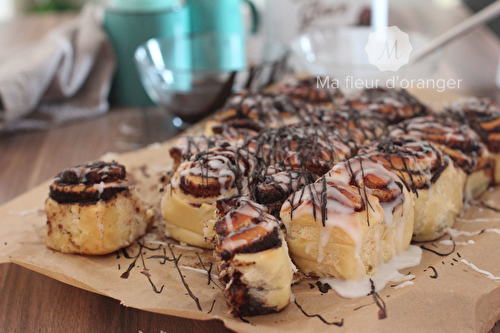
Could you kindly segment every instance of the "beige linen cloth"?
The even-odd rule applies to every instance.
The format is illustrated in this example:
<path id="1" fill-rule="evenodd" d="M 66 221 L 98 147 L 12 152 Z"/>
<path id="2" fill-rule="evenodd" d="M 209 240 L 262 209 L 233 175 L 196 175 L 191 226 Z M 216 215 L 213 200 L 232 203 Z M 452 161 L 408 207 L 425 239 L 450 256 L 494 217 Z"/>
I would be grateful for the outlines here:
<path id="1" fill-rule="evenodd" d="M 0 133 L 11 132 L 19 130 L 42 129 L 73 120 L 92 117 L 105 113 L 109 107 L 107 99 L 115 66 L 114 55 L 111 44 L 102 27 L 103 12 L 101 7 L 86 5 L 75 19 L 57 27 L 38 42 L 9 50 L 0 50 Z"/>

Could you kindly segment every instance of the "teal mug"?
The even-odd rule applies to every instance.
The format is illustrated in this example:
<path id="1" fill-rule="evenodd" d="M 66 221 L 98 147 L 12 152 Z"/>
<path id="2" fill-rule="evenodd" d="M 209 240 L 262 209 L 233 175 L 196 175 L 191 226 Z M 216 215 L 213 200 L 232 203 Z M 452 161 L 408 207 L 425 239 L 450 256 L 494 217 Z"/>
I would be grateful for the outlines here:
<path id="1" fill-rule="evenodd" d="M 177 0 L 116 0 L 106 9 L 104 25 L 115 51 L 117 66 L 110 93 L 109 100 L 113 104 L 132 106 L 148 106 L 153 104 L 143 88 L 138 74 L 135 68 L 134 57 L 134 52 L 139 45 L 152 38 L 159 37 L 168 37 L 189 34 L 189 13 L 187 8 L 179 4 Z M 175 58 L 175 66 L 185 67 L 189 68 L 191 60 L 188 55 L 190 48 L 186 44 L 184 52 Z M 169 67 L 174 64 L 164 64 Z"/>
<path id="2" fill-rule="evenodd" d="M 197 58 L 192 65 L 197 68 L 208 68 L 237 71 L 246 68 L 246 42 L 245 37 L 247 34 L 244 27 L 242 8 L 243 3 L 249 5 L 251 11 L 252 25 L 249 33 L 256 33 L 259 25 L 259 19 L 258 12 L 254 4 L 249 0 L 187 0 L 186 4 L 189 9 L 190 21 L 190 31 L 192 34 L 203 33 L 211 33 L 217 36 L 212 45 L 207 49 L 207 45 L 201 44 L 196 44 L 192 45 L 194 52 L 201 54 L 204 50 L 210 50 L 211 54 L 206 55 L 212 59 L 215 53 L 217 60 L 215 63 L 210 59 L 205 60 Z M 228 36 L 233 36 L 231 41 L 228 40 Z"/>

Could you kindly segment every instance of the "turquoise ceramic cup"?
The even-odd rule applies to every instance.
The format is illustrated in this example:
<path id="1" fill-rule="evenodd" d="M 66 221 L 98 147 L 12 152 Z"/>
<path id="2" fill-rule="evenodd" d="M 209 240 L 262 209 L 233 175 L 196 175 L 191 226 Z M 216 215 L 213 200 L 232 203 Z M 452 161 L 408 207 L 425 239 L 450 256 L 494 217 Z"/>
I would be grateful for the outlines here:
<path id="1" fill-rule="evenodd" d="M 213 54 L 217 54 L 217 61 L 215 62 L 211 59 L 206 59 L 200 58 L 192 65 L 198 68 L 207 68 L 238 71 L 246 67 L 246 46 L 245 37 L 247 34 L 244 27 L 242 8 L 243 2 L 251 7 L 252 21 L 251 33 L 256 33 L 258 26 L 258 13 L 256 8 L 252 2 L 248 0 L 187 0 L 186 4 L 189 9 L 190 21 L 190 30 L 192 34 L 203 33 L 212 33 L 215 37 L 211 46 L 207 49 L 207 45 L 201 44 L 192 46 L 194 51 L 201 54 L 203 50 L 210 50 L 211 54 L 206 55 L 213 58 Z M 228 41 L 228 36 L 232 36 L 234 40 Z"/>
<path id="2" fill-rule="evenodd" d="M 189 34 L 190 27 L 189 12 L 186 6 L 181 6 L 177 0 L 116 0 L 105 10 L 105 28 L 112 42 L 116 55 L 117 67 L 110 94 L 110 103 L 129 106 L 148 106 L 153 104 L 143 88 L 134 63 L 134 53 L 137 47 L 151 38 L 160 37 L 169 37 Z M 176 67 L 182 67 L 189 68 L 191 64 L 189 45 L 186 44 L 184 53 L 180 47 L 178 55 L 171 58 L 175 63 Z M 173 64 L 164 64 L 168 67 Z M 184 84 L 189 85 L 188 81 Z"/>

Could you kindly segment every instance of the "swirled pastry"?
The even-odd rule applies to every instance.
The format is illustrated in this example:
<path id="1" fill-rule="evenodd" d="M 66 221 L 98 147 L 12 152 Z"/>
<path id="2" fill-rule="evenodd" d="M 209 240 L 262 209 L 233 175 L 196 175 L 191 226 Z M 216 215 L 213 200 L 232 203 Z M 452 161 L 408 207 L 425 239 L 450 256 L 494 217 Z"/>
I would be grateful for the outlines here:
<path id="1" fill-rule="evenodd" d="M 458 123 L 454 120 L 448 117 L 441 117 L 434 115 L 410 119 L 393 126 L 389 130 L 389 135 L 396 138 L 401 137 L 409 137 L 434 143 L 440 149 L 452 159 L 467 174 L 467 178 L 464 193 L 466 199 L 475 198 L 484 192 L 492 181 L 492 176 L 491 159 L 488 151 L 485 145 L 481 142 L 479 137 L 468 125 Z"/>
<path id="2" fill-rule="evenodd" d="M 394 124 L 406 119 L 425 115 L 428 111 L 427 107 L 410 94 L 404 89 L 399 90 L 395 89 L 373 88 L 375 89 L 365 89 L 344 99 L 343 104 L 364 115 L 381 119 L 390 124 Z"/>
<path id="3" fill-rule="evenodd" d="M 463 192 L 457 189 L 462 189 L 465 183 L 466 174 L 453 163 L 449 157 L 445 155 L 436 147 L 432 143 L 408 138 L 389 138 L 371 144 L 360 149 L 358 154 L 366 156 L 373 161 L 382 164 L 388 169 L 392 169 L 405 183 L 412 191 L 415 204 L 415 216 L 413 234 L 413 241 L 429 241 L 439 238 L 446 232 L 447 228 L 452 226 L 456 217 L 461 211 L 463 203 Z"/>
<path id="4" fill-rule="evenodd" d="M 276 218 L 264 212 L 264 208 L 243 196 L 236 196 L 217 201 L 216 219 L 207 222 L 207 226 L 205 230 L 206 239 L 214 246 L 214 254 L 219 270 L 219 279 L 225 283 L 224 293 L 230 312 L 233 316 L 250 316 L 266 314 L 280 311 L 288 305 L 291 295 L 291 286 L 294 274 L 296 270 L 290 259 L 287 246 Z"/>
<path id="5" fill-rule="evenodd" d="M 281 167 L 279 165 L 266 168 L 265 167 L 266 175 L 259 180 L 261 181 L 255 181 L 253 186 L 251 186 L 251 198 L 255 201 L 266 207 L 268 213 L 273 215 L 278 214 L 285 199 L 294 192 L 306 185 L 314 182 L 316 178 L 312 173 L 306 170 L 292 169 L 281 171 Z"/>
<path id="6" fill-rule="evenodd" d="M 162 215 L 167 223 L 167 229 L 172 237 L 182 242 L 202 247 L 209 247 L 209 244 L 204 241 L 203 230 L 205 220 L 211 219 L 215 210 L 215 202 L 219 199 L 232 196 L 236 194 L 249 194 L 248 186 L 253 168 L 254 160 L 253 152 L 247 148 L 237 148 L 225 142 L 218 146 L 198 153 L 185 162 L 181 163 L 171 178 L 170 183 L 165 189 L 161 204 Z"/>
<path id="7" fill-rule="evenodd" d="M 494 184 L 500 183 L 500 106 L 490 99 L 486 98 L 471 97 L 463 99 L 451 104 L 445 108 L 445 114 L 457 120 L 458 122 L 468 124 L 480 137 L 482 141 L 487 147 L 491 156 L 495 163 L 494 172 Z"/>
<path id="8" fill-rule="evenodd" d="M 225 124 L 231 127 L 249 129 L 257 132 L 269 127 L 278 127 L 286 124 L 291 121 L 296 122 L 295 118 L 290 119 L 297 114 L 302 106 L 292 102 L 287 96 L 258 92 L 250 90 L 244 90 L 230 97 L 225 106 L 215 114 L 214 119 L 207 124 L 206 133 L 216 132 L 216 130 L 221 124 Z"/>
<path id="9" fill-rule="evenodd" d="M 172 169 L 175 171 L 181 162 L 188 160 L 194 155 L 207 150 L 224 143 L 228 143 L 233 146 L 241 146 L 251 138 L 256 136 L 258 134 L 251 130 L 235 128 L 228 126 L 224 123 L 219 126 L 212 129 L 216 132 L 206 135 L 192 137 L 190 136 L 183 136 L 178 139 L 175 146 L 170 149 L 169 152 L 174 161 Z"/>
<path id="10" fill-rule="evenodd" d="M 250 188 L 251 199 L 265 206 L 270 214 L 277 214 L 284 200 L 293 192 L 314 181 L 329 170 L 334 164 L 347 160 L 351 155 L 351 148 L 347 139 L 343 138 L 340 134 L 321 124 L 311 123 L 301 123 L 263 131 L 249 143 L 258 158 L 252 177 L 253 182 Z"/>
<path id="11" fill-rule="evenodd" d="M 47 226 L 46 243 L 48 247 L 66 253 L 75 253 L 93 255 L 98 255 L 111 253 L 132 243 L 139 237 L 145 234 L 148 228 L 152 225 L 154 214 L 133 191 L 133 187 L 129 186 L 126 177 L 125 167 L 116 163 L 94 162 L 66 169 L 56 177 L 50 187 L 49 197 L 46 201 Z"/>
<path id="12" fill-rule="evenodd" d="M 261 132 L 248 145 L 255 150 L 255 154 L 261 159 L 260 164 L 256 168 L 256 173 L 263 169 L 257 168 L 263 166 L 264 170 L 270 166 L 277 168 L 281 171 L 292 169 L 307 170 L 318 177 L 324 174 L 336 163 L 347 160 L 352 154 L 352 150 L 349 144 L 349 139 L 343 137 L 337 132 L 321 124 L 311 123 L 301 123 L 275 128 L 271 128 Z"/>
<path id="13" fill-rule="evenodd" d="M 349 144 L 355 150 L 369 142 L 382 137 L 387 132 L 387 125 L 385 121 L 356 112 L 345 106 L 341 106 L 335 109 L 318 107 L 315 107 L 309 115 L 311 121 L 319 123 L 328 128 L 337 131 Z"/>
<path id="14" fill-rule="evenodd" d="M 358 188 L 330 178 L 322 178 L 318 182 L 309 185 L 291 195 L 283 205 L 280 214 L 281 219 L 286 228 L 286 238 L 290 251 L 292 259 L 301 272 L 309 276 L 326 277 L 335 277 L 349 279 L 360 278 L 373 273 L 381 257 L 381 253 L 376 251 L 375 244 L 376 234 L 383 234 L 384 225 L 383 220 L 383 210 L 379 203 L 377 198 L 369 194 L 362 196 Z"/>
<path id="15" fill-rule="evenodd" d="M 273 92 L 277 94 L 286 96 L 297 103 L 303 103 L 305 102 L 310 104 L 319 105 L 333 106 L 339 103 L 344 96 L 342 92 L 337 87 L 333 87 L 330 85 L 325 85 L 325 80 L 329 79 L 326 77 L 322 77 L 310 76 L 312 77 L 298 78 L 291 78 L 276 86 Z"/>
<path id="16" fill-rule="evenodd" d="M 321 277 L 329 276 L 352 279 L 374 274 L 377 266 L 389 260 L 395 254 L 403 251 L 409 246 L 413 229 L 413 199 L 403 183 L 395 173 L 386 169 L 381 165 L 366 158 L 356 157 L 339 164 L 315 183 L 307 186 L 290 196 L 283 205 L 280 215 L 287 230 L 287 239 L 294 262 L 304 274 Z"/>

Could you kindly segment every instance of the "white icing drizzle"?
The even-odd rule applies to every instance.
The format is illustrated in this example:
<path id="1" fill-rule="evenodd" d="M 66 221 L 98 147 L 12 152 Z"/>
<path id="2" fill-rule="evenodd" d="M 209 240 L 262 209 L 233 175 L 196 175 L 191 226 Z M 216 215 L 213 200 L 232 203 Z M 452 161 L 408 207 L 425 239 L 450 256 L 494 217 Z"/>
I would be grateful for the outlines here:
<path id="1" fill-rule="evenodd" d="M 243 179 L 237 179 L 237 173 L 233 168 L 237 168 L 238 173 L 243 175 L 247 170 L 244 161 L 249 162 L 252 169 L 253 161 L 251 157 L 252 152 L 233 147 L 223 147 L 219 146 L 208 150 L 206 154 L 200 157 L 193 155 L 190 160 L 183 162 L 179 167 L 180 172 L 170 180 L 173 188 L 178 188 L 182 177 L 199 176 L 203 178 L 210 178 L 218 180 L 220 187 L 220 194 L 223 195 L 233 188 L 237 181 L 241 181 L 242 192 L 248 192 L 248 177 L 240 177 Z"/>
<path id="2" fill-rule="evenodd" d="M 36 208 L 32 208 L 34 209 L 30 209 L 21 211 L 9 211 L 9 214 L 12 215 L 18 215 L 22 217 L 29 215 L 32 215 L 45 213 L 45 211 L 44 209 Z"/>
<path id="3" fill-rule="evenodd" d="M 401 181 L 395 173 L 388 170 L 381 164 L 365 158 L 354 158 L 349 160 L 349 163 L 346 162 L 338 164 L 328 173 L 329 176 L 342 181 L 348 185 L 353 177 L 358 185 L 365 188 L 368 193 L 374 195 L 374 190 L 364 186 L 365 181 L 363 178 L 370 174 L 373 174 L 383 182 L 387 184 L 387 191 L 397 191 L 401 189 L 396 183 Z M 400 191 L 400 193 L 393 201 L 380 203 L 384 211 L 384 220 L 387 227 L 390 227 L 393 223 L 393 213 L 396 207 L 406 201 L 405 192 Z M 403 220 L 404 220 L 409 211 L 409 205 L 404 210 Z"/>
<path id="4" fill-rule="evenodd" d="M 102 194 L 106 188 L 127 188 L 129 187 L 128 182 L 120 182 L 108 183 L 104 183 L 102 180 L 99 184 L 95 184 L 93 185 L 93 189 L 97 190 L 99 193 L 99 195 L 103 195 Z"/>
<path id="5" fill-rule="evenodd" d="M 412 281 L 406 281 L 394 287 L 395 291 L 397 289 L 405 288 L 404 287 L 409 285 L 413 285 L 415 283 Z"/>
<path id="6" fill-rule="evenodd" d="M 461 263 L 462 262 L 477 272 L 483 275 L 487 278 L 495 281 L 500 282 L 500 277 L 495 277 L 494 275 L 487 271 L 480 269 L 476 266 L 465 259 L 461 259 Z"/>
<path id="7" fill-rule="evenodd" d="M 179 268 L 183 268 L 184 269 L 193 271 L 198 272 L 203 274 L 208 275 L 208 272 L 206 270 L 200 269 L 195 268 L 187 266 L 179 266 Z M 213 274 L 211 274 L 211 278 L 217 280 L 219 279 L 217 275 Z"/>
<path id="8" fill-rule="evenodd" d="M 438 244 L 447 245 L 453 245 L 453 244 L 457 245 L 461 245 L 465 246 L 466 245 L 471 245 L 476 243 L 472 240 L 468 240 L 467 242 L 459 242 L 451 240 L 442 240 L 438 242 L 440 243 Z"/>
<path id="9" fill-rule="evenodd" d="M 458 218 L 457 216 L 456 220 L 457 222 L 470 223 L 477 223 L 494 222 L 500 222 L 500 218 L 482 218 L 470 219 Z"/>
<path id="10" fill-rule="evenodd" d="M 448 228 L 448 233 L 451 237 L 466 236 L 473 236 L 478 235 L 484 233 L 490 233 L 488 232 L 499 234 L 500 236 L 500 229 L 494 228 L 484 229 L 472 232 L 464 231 L 459 230 L 451 228 Z"/>
<path id="11" fill-rule="evenodd" d="M 354 214 L 354 207 L 352 202 L 343 193 L 333 186 L 327 185 L 325 196 L 327 197 L 326 209 L 325 226 L 322 225 L 322 216 L 320 204 L 321 200 L 320 196 L 322 192 L 323 184 L 321 181 L 308 186 L 309 189 L 305 188 L 300 192 L 295 194 L 292 204 L 293 206 L 293 216 L 299 218 L 303 215 L 313 215 L 313 206 L 311 202 L 315 203 L 314 207 L 316 219 L 320 229 L 320 237 L 318 247 L 318 255 L 317 262 L 322 263 L 324 256 L 324 247 L 328 244 L 333 228 L 337 227 L 343 231 L 351 238 L 355 245 L 355 253 L 360 254 L 362 245 L 363 229 L 359 216 Z M 357 191 L 338 181 L 332 180 L 332 184 L 340 184 L 344 190 L 356 197 L 359 196 Z M 282 207 L 282 211 L 284 210 L 291 209 L 290 201 L 285 201 Z"/>
<path id="12" fill-rule="evenodd" d="M 407 250 L 392 257 L 388 263 L 383 263 L 377 267 L 377 271 L 371 278 L 374 283 L 375 289 L 377 292 L 383 289 L 389 281 L 396 282 L 401 282 L 408 281 L 414 278 L 416 275 L 404 275 L 398 272 L 399 270 L 416 266 L 421 263 L 422 249 L 417 246 L 410 245 Z M 365 296 L 371 292 L 371 290 L 370 277 L 365 277 L 365 278 L 354 280 L 350 280 L 331 278 L 323 278 L 319 280 L 323 283 L 328 283 L 340 296 L 348 298 L 356 298 Z"/>
<path id="13" fill-rule="evenodd" d="M 396 228 L 397 237 L 395 239 L 395 252 L 398 253 L 403 250 L 404 232 L 404 228 L 407 217 L 410 211 L 414 207 L 410 207 L 410 194 L 405 188 L 397 174 L 388 170 L 380 163 L 375 162 L 367 158 L 354 158 L 346 162 L 337 164 L 328 174 L 328 176 L 342 181 L 349 184 L 353 178 L 358 185 L 369 194 L 376 196 L 378 190 L 364 186 L 366 177 L 370 174 L 380 179 L 386 186 L 386 191 L 397 193 L 395 198 L 391 201 L 387 202 L 380 202 L 380 206 L 383 208 L 384 216 L 383 216 L 386 227 L 391 227 L 394 222 L 394 212 L 398 206 L 402 204 L 402 215 L 399 219 Z M 368 208 L 371 212 L 374 209 Z"/>

